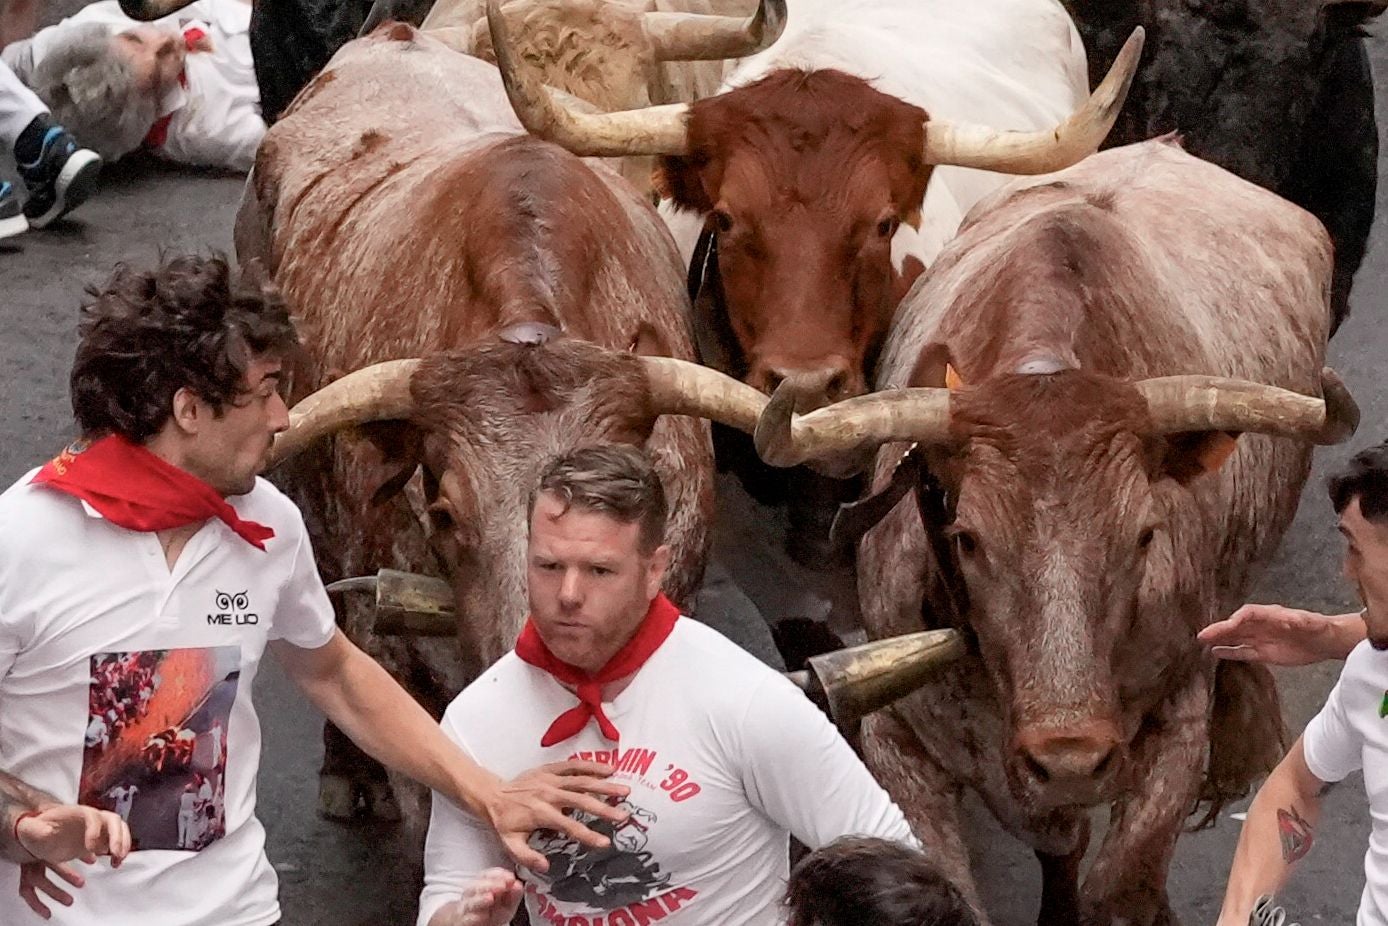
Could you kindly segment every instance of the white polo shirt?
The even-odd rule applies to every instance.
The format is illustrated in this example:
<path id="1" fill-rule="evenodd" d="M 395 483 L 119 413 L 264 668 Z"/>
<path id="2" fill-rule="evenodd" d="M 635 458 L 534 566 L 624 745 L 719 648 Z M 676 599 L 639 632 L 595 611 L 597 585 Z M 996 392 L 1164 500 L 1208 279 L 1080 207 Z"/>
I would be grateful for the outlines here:
<path id="1" fill-rule="evenodd" d="M 309 650 L 327 644 L 335 631 L 333 612 L 317 572 L 301 514 L 289 500 L 263 479 L 246 495 L 228 499 L 241 517 L 268 525 L 276 532 L 261 552 L 213 518 L 191 538 L 170 572 L 156 534 L 130 531 L 106 521 L 87 504 L 53 489 L 31 485 L 32 471 L 0 496 L 0 767 L 59 798 L 114 809 L 113 788 L 139 787 L 128 820 L 138 848 L 117 871 L 104 862 L 80 867 L 87 880 L 70 909 L 51 904 L 54 924 L 120 926 L 268 926 L 280 919 L 276 876 L 264 853 L 264 831 L 254 814 L 261 736 L 251 690 L 267 641 L 279 639 Z M 183 795 L 190 784 L 195 794 L 208 785 L 220 803 L 180 850 L 179 814 Z M 0 859 L 0 924 L 38 922 L 17 894 L 18 866 Z M 226 733 L 225 750 L 196 747 L 219 728 Z M 106 740 L 86 735 L 95 716 L 109 719 Z"/>
<path id="2" fill-rule="evenodd" d="M 1364 862 L 1366 882 L 1356 920 L 1357 926 L 1388 926 L 1388 653 L 1378 652 L 1365 640 L 1351 652 L 1340 677 L 1319 714 L 1310 721 L 1303 734 L 1303 749 L 1310 772 L 1324 782 L 1338 782 L 1354 771 L 1363 769 L 1373 826 Z"/>
<path id="3" fill-rule="evenodd" d="M 579 819 L 612 837 L 612 847 L 593 851 L 564 836 L 540 831 L 529 842 L 550 861 L 546 876 L 521 871 L 531 923 L 553 926 L 632 926 L 659 921 L 662 926 L 772 926 L 782 920 L 790 833 L 813 849 L 846 835 L 873 836 L 918 846 L 903 815 L 823 714 L 791 683 L 709 627 L 682 616 L 665 642 L 620 691 L 603 697 L 603 710 L 620 732 L 620 743 L 605 740 L 592 720 L 573 738 L 544 749 L 539 742 L 551 723 L 578 700 L 552 676 L 508 653 L 461 693 L 446 711 L 442 730 L 478 763 L 507 779 L 545 763 L 578 757 L 615 766 L 611 780 L 632 788 L 622 807 L 631 817 L 620 829 L 583 814 Z M 425 883 L 417 926 L 424 926 L 484 868 L 511 866 L 492 830 L 436 792 L 425 849 Z"/>

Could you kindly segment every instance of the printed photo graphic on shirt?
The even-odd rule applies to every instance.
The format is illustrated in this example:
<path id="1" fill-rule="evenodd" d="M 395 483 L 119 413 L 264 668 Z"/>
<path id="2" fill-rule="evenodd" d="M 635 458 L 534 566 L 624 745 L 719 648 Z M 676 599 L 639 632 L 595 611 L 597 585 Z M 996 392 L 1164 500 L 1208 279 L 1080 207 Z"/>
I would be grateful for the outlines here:
<path id="1" fill-rule="evenodd" d="M 230 646 L 104 653 L 92 656 L 88 712 L 79 801 L 115 812 L 128 822 L 136 850 L 201 850 L 225 835 L 225 773 L 227 765 L 227 729 L 240 678 L 240 647 Z"/>

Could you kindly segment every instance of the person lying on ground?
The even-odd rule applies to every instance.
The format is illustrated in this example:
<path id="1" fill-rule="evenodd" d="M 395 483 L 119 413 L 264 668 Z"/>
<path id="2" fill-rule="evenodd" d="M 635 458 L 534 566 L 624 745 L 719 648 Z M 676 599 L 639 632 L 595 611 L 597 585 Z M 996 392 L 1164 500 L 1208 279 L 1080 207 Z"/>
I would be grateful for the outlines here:
<path id="1" fill-rule="evenodd" d="M 191 165 L 246 171 L 253 165 L 255 152 L 265 132 L 248 41 L 251 6 L 246 0 L 199 0 L 174 15 L 145 24 L 124 16 L 116 0 L 99 0 L 70 17 L 0 51 L 0 56 L 74 134 L 111 162 L 142 147 L 167 160 Z"/>

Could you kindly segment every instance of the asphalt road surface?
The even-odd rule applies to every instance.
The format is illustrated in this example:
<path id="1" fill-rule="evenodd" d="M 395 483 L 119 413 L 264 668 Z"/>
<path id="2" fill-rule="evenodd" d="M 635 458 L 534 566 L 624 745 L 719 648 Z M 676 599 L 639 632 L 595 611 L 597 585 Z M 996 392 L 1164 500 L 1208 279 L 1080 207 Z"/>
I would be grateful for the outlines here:
<path id="1" fill-rule="evenodd" d="M 65 223 L 0 245 L 0 479 L 6 484 L 54 453 L 72 433 L 65 379 L 75 341 L 75 322 L 84 287 L 101 281 L 116 262 L 148 263 L 162 251 L 230 251 L 231 222 L 243 182 L 237 177 L 181 171 L 143 161 L 107 170 L 100 196 Z M 260 815 L 269 833 L 269 853 L 280 875 L 286 926 L 347 926 L 413 923 L 417 885 L 412 851 L 396 827 L 373 824 L 340 825 L 323 821 L 316 815 L 316 769 L 321 754 L 319 718 L 269 661 L 257 682 L 256 699 L 266 730 L 260 789 Z M 1256 600 L 1277 601 L 1338 613 L 1356 606 L 1339 570 L 1341 549 L 1323 487 L 1324 476 L 1355 450 L 1385 437 L 1388 395 L 1381 372 L 1388 344 L 1383 297 L 1388 291 L 1388 212 L 1380 189 L 1378 221 L 1369 255 L 1355 289 L 1353 316 L 1332 344 L 1332 362 L 1348 383 L 1365 413 L 1361 433 L 1349 446 L 1319 450 L 1298 517 L 1279 555 L 1253 593 Z M 1296 919 L 1304 923 L 1351 923 L 1363 882 L 1362 857 L 1370 825 L 1361 780 L 1357 775 L 1330 793 L 1316 846 L 1283 898 Z M 720 534 L 728 567 L 753 598 L 776 616 L 823 616 L 852 591 L 821 576 L 781 577 L 774 519 L 759 515 L 753 525 L 725 525 Z M 1214 923 L 1238 830 L 1240 805 L 1229 808 L 1214 829 L 1182 837 L 1171 874 L 1169 889 L 1185 924 Z M 998 832 L 982 814 L 975 814 L 975 849 L 986 897 L 1000 926 L 1034 923 L 1040 876 L 1031 854 Z M 1338 664 L 1285 672 L 1280 676 L 1288 721 L 1298 732 L 1319 705 L 1339 669 Z M 1388 40 L 1373 40 L 1373 60 L 1378 73 L 1388 73 Z M 1378 110 L 1388 114 L 1388 80 L 1380 80 Z M 793 603 L 779 596 L 791 586 L 802 591 Z M 742 497 L 734 503 L 745 512 L 752 504 Z"/>

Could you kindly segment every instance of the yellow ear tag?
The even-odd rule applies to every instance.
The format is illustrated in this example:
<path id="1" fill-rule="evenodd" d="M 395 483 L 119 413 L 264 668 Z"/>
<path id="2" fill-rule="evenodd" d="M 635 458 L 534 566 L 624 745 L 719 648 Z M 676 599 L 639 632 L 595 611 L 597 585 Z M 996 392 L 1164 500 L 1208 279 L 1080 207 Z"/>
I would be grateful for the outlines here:
<path id="1" fill-rule="evenodd" d="M 951 364 L 947 364 L 945 374 L 945 385 L 950 390 L 957 390 L 963 388 L 965 383 Z"/>

